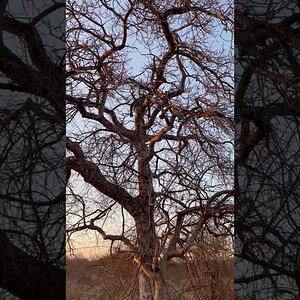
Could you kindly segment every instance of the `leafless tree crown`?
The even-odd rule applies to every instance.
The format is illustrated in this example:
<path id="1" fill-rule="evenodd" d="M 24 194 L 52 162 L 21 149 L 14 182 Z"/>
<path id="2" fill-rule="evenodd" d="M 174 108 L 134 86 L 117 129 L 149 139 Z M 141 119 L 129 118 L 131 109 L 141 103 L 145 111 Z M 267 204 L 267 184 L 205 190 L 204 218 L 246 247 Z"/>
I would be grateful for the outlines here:
<path id="1" fill-rule="evenodd" d="M 229 235 L 231 231 L 233 207 L 232 175 L 233 139 L 233 64 L 231 46 L 231 36 L 233 23 L 231 3 L 223 1 L 90 1 L 82 3 L 69 3 L 67 10 L 67 45 L 68 51 L 67 66 L 67 148 L 68 152 L 67 163 L 69 181 L 68 212 L 68 230 L 70 234 L 86 229 L 95 230 L 105 239 L 122 242 L 132 251 L 141 270 L 141 293 L 147 293 L 147 285 L 142 285 L 143 277 L 154 283 L 153 298 L 162 300 L 165 263 L 174 257 L 183 257 L 192 246 L 200 242 L 203 231 L 208 231 L 214 235 Z M 114 216 L 117 228 L 111 228 Z"/>

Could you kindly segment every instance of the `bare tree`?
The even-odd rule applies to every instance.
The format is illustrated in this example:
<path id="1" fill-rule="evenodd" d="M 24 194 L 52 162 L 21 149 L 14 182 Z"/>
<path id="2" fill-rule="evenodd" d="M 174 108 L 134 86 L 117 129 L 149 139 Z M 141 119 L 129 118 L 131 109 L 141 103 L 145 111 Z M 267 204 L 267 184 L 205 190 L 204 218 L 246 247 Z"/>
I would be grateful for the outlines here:
<path id="1" fill-rule="evenodd" d="M 205 230 L 214 236 L 231 234 L 233 207 L 233 164 L 233 106 L 233 64 L 231 47 L 232 7 L 227 1 L 125 1 L 102 1 L 69 2 L 67 8 L 67 119 L 69 124 L 67 143 L 67 172 L 70 179 L 67 206 L 69 235 L 84 230 L 96 231 L 106 240 L 122 242 L 133 254 L 139 269 L 139 285 L 140 299 L 164 299 L 167 262 L 177 257 L 183 258 L 194 245 L 200 243 Z M 80 181 L 73 171 L 79 175 Z"/>
<path id="2" fill-rule="evenodd" d="M 1 1 L 0 12 L 0 73 L 1 102 L 0 107 L 0 180 L 1 184 L 0 193 L 0 287 L 10 293 L 9 300 L 14 296 L 23 299 L 65 299 L 65 273 L 64 269 L 65 247 L 65 155 L 64 145 L 65 125 L 64 118 L 65 114 L 64 101 L 65 90 L 64 51 L 64 3 L 57 1 L 40 2 L 36 4 L 31 1 Z"/>
<path id="3" fill-rule="evenodd" d="M 237 195 L 235 220 L 236 244 L 236 299 L 256 299 L 295 299 L 299 297 L 300 276 L 299 261 L 300 246 L 299 237 L 300 232 L 299 221 L 299 179 L 300 173 L 299 162 L 299 118 L 300 114 L 299 97 L 299 81 L 300 77 L 299 50 L 300 35 L 299 28 L 299 3 L 295 1 L 257 1 L 253 3 L 249 1 L 238 1 L 236 13 L 236 54 L 237 59 L 236 78 L 236 129 L 237 133 L 236 180 Z"/>

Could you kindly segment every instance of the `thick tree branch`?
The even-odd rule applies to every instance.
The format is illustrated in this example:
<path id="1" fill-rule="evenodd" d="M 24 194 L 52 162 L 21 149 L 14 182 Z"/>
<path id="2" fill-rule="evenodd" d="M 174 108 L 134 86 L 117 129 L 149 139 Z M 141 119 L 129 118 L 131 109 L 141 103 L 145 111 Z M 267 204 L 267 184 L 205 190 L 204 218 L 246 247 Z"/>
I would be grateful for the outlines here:
<path id="1" fill-rule="evenodd" d="M 89 183 L 93 186 L 100 192 L 114 200 L 126 209 L 131 216 L 135 219 L 139 216 L 144 213 L 145 208 L 140 200 L 140 199 L 133 197 L 122 188 L 108 181 L 105 177 L 101 172 L 98 166 L 94 163 L 85 159 L 82 151 L 79 145 L 74 143 L 69 139 L 67 139 L 67 143 L 66 145 L 67 149 L 76 155 L 73 157 L 67 157 L 67 166 L 80 174 L 85 181 Z"/>

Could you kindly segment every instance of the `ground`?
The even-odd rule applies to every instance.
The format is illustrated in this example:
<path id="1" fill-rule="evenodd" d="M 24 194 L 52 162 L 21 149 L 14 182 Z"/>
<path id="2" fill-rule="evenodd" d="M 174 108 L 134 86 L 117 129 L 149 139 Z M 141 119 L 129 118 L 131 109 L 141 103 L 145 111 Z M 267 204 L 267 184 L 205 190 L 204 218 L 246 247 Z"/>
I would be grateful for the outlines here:
<path id="1" fill-rule="evenodd" d="M 137 278 L 138 270 L 134 263 L 132 258 L 129 253 L 119 253 L 112 256 L 108 255 L 97 259 L 90 260 L 82 258 L 75 257 L 67 259 L 67 300 L 87 300 L 94 299 L 105 300 L 138 299 Z M 228 259 L 210 260 L 197 257 L 189 260 L 171 261 L 168 270 L 169 277 L 167 279 L 166 299 L 171 300 L 191 300 L 195 299 L 204 300 L 229 300 L 234 299 L 233 292 L 233 259 L 229 258 Z"/>

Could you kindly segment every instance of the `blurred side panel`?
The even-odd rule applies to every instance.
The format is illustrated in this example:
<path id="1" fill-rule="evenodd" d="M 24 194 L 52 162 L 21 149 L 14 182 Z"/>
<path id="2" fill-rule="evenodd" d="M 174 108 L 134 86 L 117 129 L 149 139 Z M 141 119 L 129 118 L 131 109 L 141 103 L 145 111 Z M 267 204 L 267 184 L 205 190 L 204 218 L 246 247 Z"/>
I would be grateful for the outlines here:
<path id="1" fill-rule="evenodd" d="M 300 1 L 258 1 L 236 0 L 235 5 L 235 114 L 236 133 L 235 180 L 237 194 L 235 218 L 235 299 L 299 299 L 300 273 L 300 115 Z"/>
<path id="2" fill-rule="evenodd" d="M 0 3 L 0 183 L 0 299 L 65 299 L 65 98 L 65 2 L 53 0 L 30 1 L 26 0 L 7 0 Z"/>

